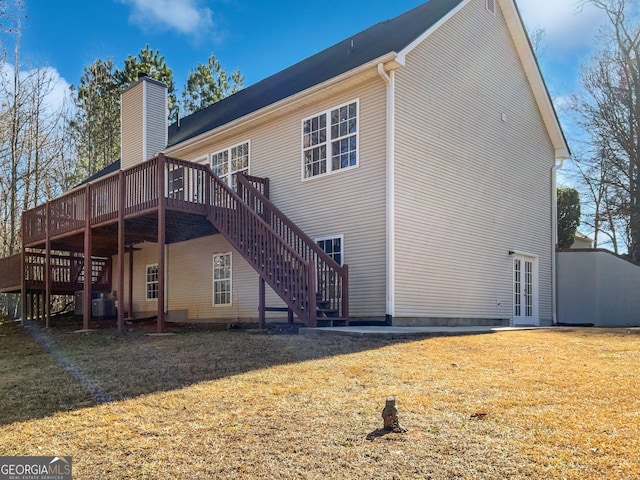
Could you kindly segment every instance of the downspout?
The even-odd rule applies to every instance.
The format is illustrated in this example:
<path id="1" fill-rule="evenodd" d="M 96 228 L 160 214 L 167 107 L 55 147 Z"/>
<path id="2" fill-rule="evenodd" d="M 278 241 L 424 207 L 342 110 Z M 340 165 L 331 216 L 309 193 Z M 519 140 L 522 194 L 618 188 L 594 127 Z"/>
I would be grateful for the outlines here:
<path id="1" fill-rule="evenodd" d="M 386 217 L 386 318 L 390 323 L 395 313 L 395 74 L 394 70 L 385 72 L 383 63 L 378 63 L 378 72 L 386 85 L 387 100 L 386 105 Z"/>
<path id="2" fill-rule="evenodd" d="M 557 254 L 556 250 L 558 241 L 557 214 L 557 170 L 561 169 L 566 158 L 556 159 L 556 163 L 551 170 L 551 179 L 552 217 L 552 238 L 551 245 L 552 249 L 551 266 L 552 273 L 551 277 L 552 287 L 552 320 L 553 326 L 557 324 L 557 281 L 556 260 Z"/>

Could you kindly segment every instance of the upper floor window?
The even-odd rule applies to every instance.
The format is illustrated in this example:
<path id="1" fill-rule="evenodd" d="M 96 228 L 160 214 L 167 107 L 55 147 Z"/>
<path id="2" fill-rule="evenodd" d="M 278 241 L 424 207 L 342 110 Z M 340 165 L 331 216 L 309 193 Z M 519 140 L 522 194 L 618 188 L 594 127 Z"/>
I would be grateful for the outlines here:
<path id="1" fill-rule="evenodd" d="M 302 124 L 303 177 L 308 178 L 331 173 L 344 169 L 357 166 L 358 162 L 358 100 L 349 103 L 324 112 L 304 120 Z"/>
<path id="2" fill-rule="evenodd" d="M 223 181 L 235 189 L 237 183 L 236 178 L 236 174 L 242 172 L 248 174 L 250 165 L 249 141 L 237 145 L 215 153 L 211 154 L 211 167 L 214 173 L 220 177 Z"/>

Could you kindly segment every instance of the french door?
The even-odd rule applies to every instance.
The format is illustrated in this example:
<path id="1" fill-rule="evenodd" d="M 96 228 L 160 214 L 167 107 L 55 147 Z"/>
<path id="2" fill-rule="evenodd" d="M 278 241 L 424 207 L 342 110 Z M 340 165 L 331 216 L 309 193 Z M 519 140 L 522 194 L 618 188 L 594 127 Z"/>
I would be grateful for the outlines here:
<path id="1" fill-rule="evenodd" d="M 538 301 L 537 270 L 537 258 L 519 254 L 514 255 L 514 269 L 513 273 L 514 287 L 514 325 L 538 325 Z"/>

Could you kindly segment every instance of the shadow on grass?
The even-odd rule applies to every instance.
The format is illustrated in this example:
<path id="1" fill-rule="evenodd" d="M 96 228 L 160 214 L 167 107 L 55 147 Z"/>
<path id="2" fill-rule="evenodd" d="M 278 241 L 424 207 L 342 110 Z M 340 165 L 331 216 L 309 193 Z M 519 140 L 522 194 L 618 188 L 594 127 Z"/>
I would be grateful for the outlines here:
<path id="1" fill-rule="evenodd" d="M 91 324 L 99 329 L 86 333 L 74 333 L 79 327 L 76 320 L 59 320 L 54 328 L 46 329 L 34 322 L 22 327 L 12 322 L 0 325 L 0 391 L 8 392 L 0 398 L 0 425 L 46 417 L 60 411 L 67 411 L 163 391 L 178 389 L 201 382 L 214 380 L 275 366 L 361 352 L 417 340 L 330 336 L 315 337 L 281 334 L 253 334 L 243 330 L 217 330 L 200 326 L 181 327 L 176 329 L 177 335 L 156 337 L 145 335 L 154 331 L 156 324 L 134 324 L 123 334 L 99 324 Z"/>

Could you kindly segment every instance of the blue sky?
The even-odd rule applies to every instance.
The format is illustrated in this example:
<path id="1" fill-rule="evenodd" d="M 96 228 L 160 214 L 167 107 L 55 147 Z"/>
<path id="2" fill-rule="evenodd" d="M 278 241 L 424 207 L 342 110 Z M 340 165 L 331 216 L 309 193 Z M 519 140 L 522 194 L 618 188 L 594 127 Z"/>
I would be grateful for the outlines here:
<path id="1" fill-rule="evenodd" d="M 177 87 L 181 88 L 188 73 L 198 62 L 205 62 L 213 50 L 228 70 L 240 67 L 249 85 L 331 45 L 377 22 L 390 18 L 421 4 L 423 0 L 359 0 L 318 2 L 237 0 L 26 0 L 26 12 L 29 18 L 24 21 L 22 43 L 23 57 L 35 66 L 48 65 L 57 70 L 67 83 L 77 83 L 83 66 L 98 58 L 111 58 L 119 65 L 128 54 L 134 55 L 148 43 L 154 49 L 159 49 L 174 72 Z M 576 0 L 519 0 L 518 4 L 528 26 L 545 28 L 545 47 L 542 57 L 543 72 L 554 95 L 563 95 L 575 88 L 578 61 L 588 55 L 597 32 L 597 16 L 590 12 L 576 13 Z"/>
<path id="2" fill-rule="evenodd" d="M 181 90 L 189 71 L 214 52 L 228 70 L 240 68 L 245 75 L 245 87 L 256 82 L 382 20 L 393 17 L 421 4 L 424 0 L 360 0 L 313 2 L 283 0 L 270 2 L 249 0 L 25 0 L 27 17 L 22 26 L 22 59 L 31 67 L 49 66 L 60 78 L 57 92 L 62 92 L 71 84 L 77 84 L 84 66 L 99 58 L 111 58 L 119 66 L 128 54 L 135 55 L 148 43 L 152 48 L 160 50 L 173 70 L 176 87 Z M 578 89 L 579 63 L 589 58 L 594 47 L 602 15 L 594 9 L 578 12 L 577 0 L 516 0 L 528 28 L 539 27 L 545 29 L 544 48 L 540 58 L 543 74 L 561 115 L 568 96 Z"/>

